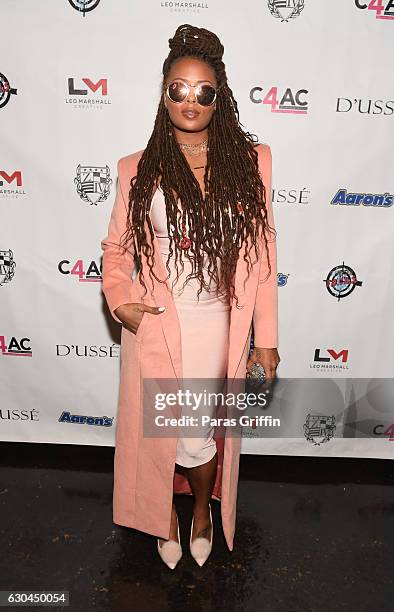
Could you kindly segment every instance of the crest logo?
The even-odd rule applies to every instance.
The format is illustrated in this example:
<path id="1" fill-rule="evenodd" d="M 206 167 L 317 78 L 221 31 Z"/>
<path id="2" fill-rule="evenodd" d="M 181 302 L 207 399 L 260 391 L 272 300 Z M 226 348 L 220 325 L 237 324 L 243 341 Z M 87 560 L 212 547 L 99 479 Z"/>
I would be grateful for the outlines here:
<path id="1" fill-rule="evenodd" d="M 268 7 L 271 13 L 275 18 L 279 18 L 283 22 L 288 22 L 289 20 L 299 16 L 303 10 L 305 5 L 305 0 L 268 0 Z"/>
<path id="2" fill-rule="evenodd" d="M 304 434 L 307 440 L 315 445 L 320 445 L 329 441 L 334 435 L 336 427 L 335 416 L 317 415 L 307 414 L 306 421 L 303 426 Z"/>
<path id="3" fill-rule="evenodd" d="M 81 199 L 91 205 L 98 205 L 98 203 L 107 199 L 110 192 L 110 187 L 114 181 L 110 176 L 110 171 L 108 165 L 101 167 L 86 166 L 78 165 L 74 182 L 77 188 L 77 191 Z"/>
<path id="4" fill-rule="evenodd" d="M 5 251 L 0 251 L 0 286 L 8 282 L 13 278 L 16 265 L 15 261 L 13 259 L 13 254 L 11 250 Z"/>
<path id="5" fill-rule="evenodd" d="M 351 267 L 344 264 L 344 261 L 342 265 L 336 266 L 328 273 L 327 278 L 323 280 L 329 293 L 334 297 L 338 298 L 338 301 L 343 298 L 349 296 L 354 290 L 356 286 L 362 286 L 362 282 L 357 279 L 355 271 Z"/>
<path id="6" fill-rule="evenodd" d="M 95 9 L 98 5 L 100 1 L 101 0 L 68 0 L 70 5 L 76 10 L 81 13 L 82 11 L 84 18 L 86 13 L 91 11 Z"/>
<path id="7" fill-rule="evenodd" d="M 7 78 L 4 74 L 0 73 L 0 108 L 3 108 L 9 101 L 12 94 L 17 94 L 17 89 L 11 87 L 9 82 Z"/>

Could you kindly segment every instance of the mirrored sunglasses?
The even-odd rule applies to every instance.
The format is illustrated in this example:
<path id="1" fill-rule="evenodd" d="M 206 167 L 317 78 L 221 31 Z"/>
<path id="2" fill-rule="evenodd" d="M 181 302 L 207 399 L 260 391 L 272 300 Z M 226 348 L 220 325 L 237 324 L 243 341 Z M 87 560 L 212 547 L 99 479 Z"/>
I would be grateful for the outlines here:
<path id="1" fill-rule="evenodd" d="M 167 87 L 166 92 L 169 99 L 175 103 L 181 103 L 186 100 L 190 92 L 190 88 L 194 88 L 196 100 L 201 106 L 210 106 L 216 101 L 217 89 L 208 83 L 204 83 L 192 86 L 181 80 L 178 79 L 171 82 Z"/>

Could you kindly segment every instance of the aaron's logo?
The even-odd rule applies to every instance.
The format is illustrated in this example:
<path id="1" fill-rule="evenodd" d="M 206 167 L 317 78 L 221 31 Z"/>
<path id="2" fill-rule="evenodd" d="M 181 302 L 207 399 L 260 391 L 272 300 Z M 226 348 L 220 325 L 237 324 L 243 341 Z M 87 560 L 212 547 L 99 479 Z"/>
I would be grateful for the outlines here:
<path id="1" fill-rule="evenodd" d="M 271 13 L 274 17 L 279 18 L 283 22 L 288 22 L 289 20 L 299 16 L 304 8 L 305 4 L 305 0 L 268 0 L 268 7 Z"/>

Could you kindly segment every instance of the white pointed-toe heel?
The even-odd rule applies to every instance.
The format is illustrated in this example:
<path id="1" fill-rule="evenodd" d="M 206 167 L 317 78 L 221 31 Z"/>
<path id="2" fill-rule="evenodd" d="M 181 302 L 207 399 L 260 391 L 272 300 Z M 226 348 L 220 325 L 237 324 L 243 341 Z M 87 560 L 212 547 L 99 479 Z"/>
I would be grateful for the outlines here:
<path id="1" fill-rule="evenodd" d="M 190 550 L 191 554 L 196 561 L 200 567 L 204 564 L 210 554 L 212 550 L 213 532 L 213 526 L 211 510 L 211 506 L 209 504 L 210 516 L 211 530 L 210 541 L 206 538 L 202 537 L 198 537 L 192 541 L 193 526 L 194 518 L 193 516 L 191 527 L 190 538 Z"/>
<path id="2" fill-rule="evenodd" d="M 160 548 L 159 538 L 157 540 L 157 545 L 159 554 L 164 563 L 171 569 L 175 569 L 176 566 L 182 556 L 182 548 L 180 542 L 180 534 L 178 517 L 177 516 L 178 532 L 178 542 L 171 540 L 166 541 Z"/>

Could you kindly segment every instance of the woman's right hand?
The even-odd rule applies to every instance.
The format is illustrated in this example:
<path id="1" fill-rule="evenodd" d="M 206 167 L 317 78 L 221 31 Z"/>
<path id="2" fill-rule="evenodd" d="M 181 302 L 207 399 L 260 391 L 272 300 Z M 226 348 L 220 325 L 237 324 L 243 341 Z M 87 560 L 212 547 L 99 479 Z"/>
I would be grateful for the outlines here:
<path id="1" fill-rule="evenodd" d="M 130 331 L 135 335 L 145 313 L 146 312 L 157 315 L 162 313 L 165 309 L 165 307 L 157 307 L 151 306 L 141 303 L 126 303 L 116 308 L 114 312 L 126 329 Z"/>

